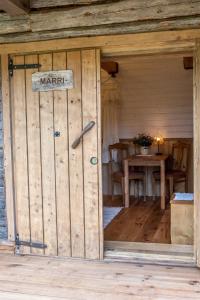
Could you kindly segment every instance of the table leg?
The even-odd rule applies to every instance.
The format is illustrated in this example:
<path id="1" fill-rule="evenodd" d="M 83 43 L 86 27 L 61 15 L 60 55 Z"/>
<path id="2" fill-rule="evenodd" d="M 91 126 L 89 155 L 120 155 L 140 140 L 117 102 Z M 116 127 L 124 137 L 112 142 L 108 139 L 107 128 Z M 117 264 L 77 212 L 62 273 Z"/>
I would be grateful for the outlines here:
<path id="1" fill-rule="evenodd" d="M 129 177 L 128 170 L 129 172 L 128 167 L 128 160 L 125 160 L 124 163 L 124 182 L 125 198 L 125 206 L 127 209 L 130 205 L 130 201 L 129 188 Z"/>
<path id="2" fill-rule="evenodd" d="M 161 184 L 161 209 L 164 210 L 165 208 L 166 195 L 165 186 L 165 162 L 163 159 L 161 162 L 161 182 L 160 180 Z"/>
<path id="3" fill-rule="evenodd" d="M 147 189 L 148 185 L 148 168 L 146 167 L 144 167 L 145 171 L 145 175 L 144 186 L 143 194 L 144 192 L 144 201 L 146 201 L 146 198 L 147 194 L 146 196 L 147 192 L 148 188 Z"/>

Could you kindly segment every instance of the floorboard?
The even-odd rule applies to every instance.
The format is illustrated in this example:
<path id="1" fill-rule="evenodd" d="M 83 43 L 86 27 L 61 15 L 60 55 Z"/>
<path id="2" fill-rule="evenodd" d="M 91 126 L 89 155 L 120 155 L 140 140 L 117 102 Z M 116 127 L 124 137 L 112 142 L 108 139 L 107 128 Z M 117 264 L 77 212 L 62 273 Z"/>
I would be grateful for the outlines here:
<path id="1" fill-rule="evenodd" d="M 200 298 L 200 272 L 197 268 L 169 267 L 138 264 L 97 261 L 86 261 L 75 259 L 62 259 L 38 257 L 26 256 L 12 256 L 0 255 L 0 299 L 5 300 L 48 300 L 68 299 L 81 300 L 114 300 L 131 300 L 136 299 L 147 300 L 188 299 L 194 300 Z"/>
<path id="2" fill-rule="evenodd" d="M 116 241 L 137 242 L 158 243 L 171 244 L 170 231 L 170 211 L 169 204 L 164 212 L 160 208 L 160 203 L 159 198 L 154 201 L 150 196 L 145 202 L 141 199 L 131 199 L 131 204 L 129 208 L 124 208 L 112 221 L 104 230 L 104 237 L 106 241 Z M 117 197 L 113 200 L 109 197 L 104 198 L 104 206 L 122 206 L 122 201 L 121 197 Z"/>

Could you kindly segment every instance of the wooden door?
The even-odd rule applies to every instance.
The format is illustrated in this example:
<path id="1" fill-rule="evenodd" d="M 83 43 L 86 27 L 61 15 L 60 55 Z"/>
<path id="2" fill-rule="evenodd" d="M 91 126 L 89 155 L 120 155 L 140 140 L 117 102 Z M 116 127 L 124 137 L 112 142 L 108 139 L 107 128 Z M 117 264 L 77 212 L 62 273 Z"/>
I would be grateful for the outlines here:
<path id="1" fill-rule="evenodd" d="M 27 64 L 40 64 L 39 69 L 23 69 L 15 70 L 13 76 L 10 81 L 11 85 L 13 156 L 14 190 L 16 221 L 16 231 L 19 235 L 20 240 L 42 243 L 47 245 L 46 250 L 33 247 L 20 246 L 20 252 L 28 253 L 97 259 L 102 258 L 103 251 L 102 230 L 101 163 L 100 103 L 100 51 L 95 49 L 83 50 L 33 55 L 12 56 L 14 65 Z M 42 92 L 32 92 L 32 73 L 39 71 L 63 70 L 68 69 L 73 71 L 74 89 Z M 80 134 L 82 130 L 90 121 L 94 121 L 95 125 L 83 138 L 76 150 L 71 147 L 72 143 Z M 92 157 L 97 158 L 97 163 L 93 163 L 96 159 L 91 160 Z"/>

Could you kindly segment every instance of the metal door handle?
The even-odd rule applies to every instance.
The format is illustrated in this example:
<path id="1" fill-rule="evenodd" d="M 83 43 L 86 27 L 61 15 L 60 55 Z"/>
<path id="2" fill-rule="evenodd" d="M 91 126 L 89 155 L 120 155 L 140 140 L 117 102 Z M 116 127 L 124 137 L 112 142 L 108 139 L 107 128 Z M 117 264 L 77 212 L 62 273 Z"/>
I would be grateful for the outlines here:
<path id="1" fill-rule="evenodd" d="M 95 124 L 95 123 L 94 121 L 90 121 L 84 128 L 79 137 L 73 142 L 71 147 L 74 149 L 80 144 L 81 140 L 84 135 L 85 134 L 90 130 L 92 129 Z"/>

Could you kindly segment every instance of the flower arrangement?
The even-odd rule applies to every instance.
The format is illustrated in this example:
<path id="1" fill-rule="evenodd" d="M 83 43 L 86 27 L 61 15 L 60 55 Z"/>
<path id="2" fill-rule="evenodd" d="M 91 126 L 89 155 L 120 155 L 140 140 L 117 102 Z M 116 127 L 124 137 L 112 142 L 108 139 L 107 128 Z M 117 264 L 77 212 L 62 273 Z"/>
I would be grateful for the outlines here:
<path id="1" fill-rule="evenodd" d="M 140 133 L 133 139 L 133 143 L 140 146 L 144 147 L 148 147 L 151 146 L 154 140 L 155 139 L 151 136 L 144 133 Z"/>

